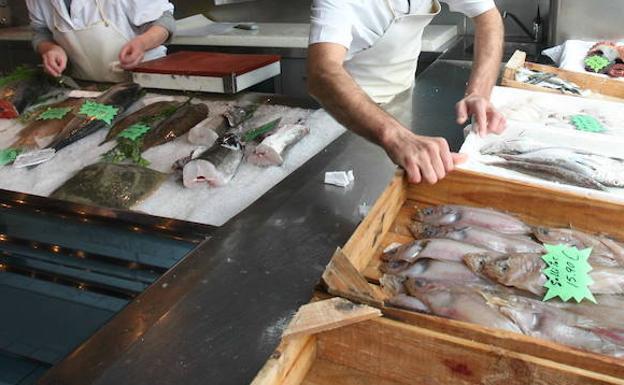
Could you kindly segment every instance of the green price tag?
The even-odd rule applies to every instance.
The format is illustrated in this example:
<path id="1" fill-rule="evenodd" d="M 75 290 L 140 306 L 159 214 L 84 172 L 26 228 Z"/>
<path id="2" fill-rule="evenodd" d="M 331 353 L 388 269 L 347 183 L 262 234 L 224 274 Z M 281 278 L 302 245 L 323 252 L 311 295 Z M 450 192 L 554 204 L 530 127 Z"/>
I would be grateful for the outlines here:
<path id="1" fill-rule="evenodd" d="M 134 141 L 138 140 L 140 138 L 152 128 L 148 125 L 142 124 L 135 124 L 123 130 L 121 133 L 117 134 L 119 138 L 125 138 Z"/>
<path id="2" fill-rule="evenodd" d="M 3 166 L 10 163 L 14 162 L 17 157 L 22 151 L 21 149 L 9 148 L 1 150 L 0 151 L 0 166 Z"/>
<path id="3" fill-rule="evenodd" d="M 119 108 L 112 106 L 99 103 L 92 101 L 89 100 L 85 101 L 80 110 L 80 113 L 86 115 L 91 118 L 101 120 L 105 122 L 110 125 L 117 114 L 119 110 Z"/>
<path id="4" fill-rule="evenodd" d="M 548 290 L 542 301 L 547 301 L 553 298 L 558 297 L 565 302 L 569 301 L 573 298 L 579 304 L 583 299 L 587 299 L 594 303 L 597 303 L 593 295 L 588 288 L 593 282 L 589 275 L 592 268 L 588 263 L 588 259 L 592 252 L 591 248 L 579 250 L 575 247 L 571 247 L 563 245 L 544 245 L 548 253 L 541 258 L 546 262 L 547 267 L 542 273 L 547 277 L 547 281 L 544 285 Z"/>
<path id="5" fill-rule="evenodd" d="M 73 109 L 70 107 L 61 107 L 57 108 L 49 108 L 45 111 L 40 114 L 37 118 L 37 120 L 45 120 L 62 119 Z"/>
<path id="6" fill-rule="evenodd" d="M 596 73 L 600 72 L 610 65 L 609 59 L 599 55 L 593 55 L 586 58 L 584 62 L 586 68 Z"/>
<path id="7" fill-rule="evenodd" d="M 606 131 L 606 129 L 597 119 L 590 115 L 575 115 L 570 118 L 572 123 L 577 130 L 588 132 L 597 133 L 601 133 Z"/>

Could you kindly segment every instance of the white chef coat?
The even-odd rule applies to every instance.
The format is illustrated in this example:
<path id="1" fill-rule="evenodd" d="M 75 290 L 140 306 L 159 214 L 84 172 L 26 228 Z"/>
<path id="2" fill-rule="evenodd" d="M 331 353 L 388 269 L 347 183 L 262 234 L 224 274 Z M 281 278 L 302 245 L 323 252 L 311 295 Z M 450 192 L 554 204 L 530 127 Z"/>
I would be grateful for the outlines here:
<path id="1" fill-rule="evenodd" d="M 30 14 L 32 27 L 47 27 L 50 31 L 55 28 L 54 18 L 55 8 L 58 12 L 60 23 L 59 27 L 65 30 L 80 30 L 101 21 L 101 14 L 94 0 L 72 0 L 71 9 L 68 13 L 64 0 L 25 0 Z M 164 12 L 173 12 L 174 6 L 167 0 L 100 0 L 103 12 L 121 33 L 129 40 L 140 34 L 139 28 L 144 24 L 155 21 L 161 17 Z M 166 50 L 163 46 L 158 48 L 164 56 Z"/>
<path id="2" fill-rule="evenodd" d="M 394 20 L 394 15 L 387 2 L 383 0 L 314 0 L 312 6 L 311 28 L 309 44 L 326 42 L 340 44 L 348 49 L 347 60 L 359 52 L 373 45 L 385 32 Z M 470 17 L 475 17 L 495 7 L 494 0 L 440 0 L 450 5 L 451 11 L 461 12 Z M 429 11 L 432 4 L 432 0 L 391 0 L 392 7 L 399 13 L 425 13 Z"/>

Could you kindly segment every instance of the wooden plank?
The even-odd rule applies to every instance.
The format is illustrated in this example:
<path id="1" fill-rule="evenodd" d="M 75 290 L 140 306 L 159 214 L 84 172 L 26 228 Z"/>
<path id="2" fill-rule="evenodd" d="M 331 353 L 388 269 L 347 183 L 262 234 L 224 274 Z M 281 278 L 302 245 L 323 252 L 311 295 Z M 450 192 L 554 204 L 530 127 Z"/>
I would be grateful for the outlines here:
<path id="1" fill-rule="evenodd" d="M 391 381 L 412 384 L 442 384 L 465 385 L 479 384 L 524 385 L 624 385 L 624 379 L 605 375 L 510 351 L 484 343 L 467 340 L 382 318 L 319 334 L 318 338 L 317 357 L 337 364 L 351 367 Z"/>
<path id="2" fill-rule="evenodd" d="M 401 383 L 374 376 L 369 373 L 348 367 L 340 365 L 324 360 L 317 360 L 314 364 L 304 381 L 301 385 L 390 385 L 413 385 L 410 383 Z"/>
<path id="3" fill-rule="evenodd" d="M 329 293 L 341 296 L 359 303 L 369 304 L 380 308 L 383 302 L 383 298 L 379 296 L 379 292 L 372 289 L 366 280 L 355 267 L 340 249 L 338 249 L 324 272 L 322 277 L 323 281 L 327 288 Z M 373 254 L 370 251 L 368 255 Z"/>
<path id="4" fill-rule="evenodd" d="M 379 317 L 382 315 L 380 310 L 366 305 L 359 305 L 341 298 L 334 298 L 310 303 L 301 307 L 291 321 L 288 327 L 284 333 L 282 338 L 292 338 L 306 334 L 313 334 L 349 325 L 355 323 Z"/>
<path id="5" fill-rule="evenodd" d="M 389 186 L 381 196 L 370 211 L 368 215 L 358 227 L 356 231 L 344 247 L 343 251 L 358 271 L 363 271 L 371 259 L 373 253 L 379 245 L 385 234 L 389 229 L 404 201 L 405 183 L 406 183 L 400 171 L 391 182 Z"/>
<path id="6" fill-rule="evenodd" d="M 612 376 L 618 378 L 624 378 L 624 362 L 618 358 L 581 351 L 553 342 L 502 330 L 484 327 L 479 325 L 393 308 L 385 307 L 383 311 L 385 317 L 430 330 L 469 340 L 478 341 L 482 343 L 561 363 L 567 365 Z"/>
<path id="7" fill-rule="evenodd" d="M 603 232 L 617 238 L 624 239 L 624 206 L 612 202 L 595 199 L 587 199 L 584 195 L 555 191 L 523 182 L 506 180 L 470 171 L 456 170 L 436 185 L 408 185 L 407 197 L 423 204 L 435 205 L 448 203 L 469 205 L 481 207 L 490 207 L 514 213 L 529 223 L 545 226 L 571 226 L 577 229 L 594 233 Z"/>
<path id="8" fill-rule="evenodd" d="M 276 350 L 257 375 L 251 385 L 297 385 L 301 383 L 315 359 L 316 355 L 316 338 L 310 335 L 305 335 L 287 340 L 283 340 Z"/>

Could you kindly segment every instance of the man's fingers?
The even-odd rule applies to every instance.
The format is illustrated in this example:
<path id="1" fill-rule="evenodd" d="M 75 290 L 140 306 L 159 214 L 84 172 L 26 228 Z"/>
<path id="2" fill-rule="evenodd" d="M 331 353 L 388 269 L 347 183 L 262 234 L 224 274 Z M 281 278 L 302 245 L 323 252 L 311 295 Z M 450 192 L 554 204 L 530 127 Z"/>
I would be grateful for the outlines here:
<path id="1" fill-rule="evenodd" d="M 483 136 L 487 135 L 488 129 L 488 123 L 486 107 L 484 104 L 479 103 L 476 109 L 476 120 L 479 128 L 478 129 L 479 135 L 483 137 Z"/>
<path id="2" fill-rule="evenodd" d="M 441 158 L 445 169 L 448 173 L 454 169 L 454 165 L 449 146 L 447 141 L 443 138 L 437 138 L 435 139 L 438 143 L 440 150 L 439 154 Z"/>
<path id="3" fill-rule="evenodd" d="M 53 64 L 53 62 L 47 55 L 43 57 L 44 67 L 47 73 L 48 72 L 51 76 L 55 77 L 57 77 L 60 75 Z"/>
<path id="4" fill-rule="evenodd" d="M 423 157 L 419 163 L 420 171 L 423 178 L 427 183 L 432 184 L 436 184 L 439 179 L 428 157 Z"/>
<path id="5" fill-rule="evenodd" d="M 463 153 L 452 153 L 451 155 L 453 159 L 454 164 L 457 165 L 461 164 L 467 161 L 468 159 L 468 155 Z"/>
<path id="6" fill-rule="evenodd" d="M 409 183 L 416 184 L 418 184 L 422 182 L 422 177 L 418 166 L 414 163 L 409 163 L 404 166 L 405 171 L 407 172 L 408 178 Z"/>
<path id="7" fill-rule="evenodd" d="M 462 100 L 462 101 L 458 102 L 456 106 L 457 123 L 461 125 L 465 123 L 468 119 L 468 108 L 466 102 Z"/>

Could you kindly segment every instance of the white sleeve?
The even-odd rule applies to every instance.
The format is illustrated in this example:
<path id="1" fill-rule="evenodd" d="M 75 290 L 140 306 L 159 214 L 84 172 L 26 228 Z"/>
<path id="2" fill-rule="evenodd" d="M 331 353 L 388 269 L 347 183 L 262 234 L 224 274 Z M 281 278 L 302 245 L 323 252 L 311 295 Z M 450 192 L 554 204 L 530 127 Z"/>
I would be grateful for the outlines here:
<path id="1" fill-rule="evenodd" d="M 352 33 L 352 14 L 351 7 L 348 0 L 314 0 L 312 6 L 311 24 L 309 44 L 322 43 L 334 43 L 339 44 L 349 49 L 353 38 Z"/>
<path id="2" fill-rule="evenodd" d="M 134 26 L 139 27 L 147 23 L 152 22 L 160 18 L 165 12 L 174 12 L 174 5 L 167 0 L 126 0 L 126 15 L 128 19 Z"/>
<path id="3" fill-rule="evenodd" d="M 478 16 L 496 7 L 494 0 L 441 0 L 449 5 L 451 12 L 460 12 L 471 18 Z"/>
<path id="4" fill-rule="evenodd" d="M 43 28 L 48 28 L 45 17 L 44 12 L 41 6 L 40 1 L 34 0 L 26 0 L 26 3 L 32 28 L 36 30 L 45 29 Z"/>

